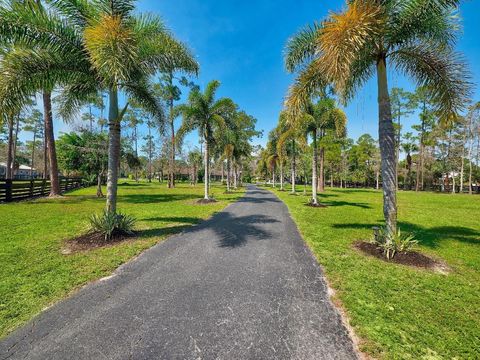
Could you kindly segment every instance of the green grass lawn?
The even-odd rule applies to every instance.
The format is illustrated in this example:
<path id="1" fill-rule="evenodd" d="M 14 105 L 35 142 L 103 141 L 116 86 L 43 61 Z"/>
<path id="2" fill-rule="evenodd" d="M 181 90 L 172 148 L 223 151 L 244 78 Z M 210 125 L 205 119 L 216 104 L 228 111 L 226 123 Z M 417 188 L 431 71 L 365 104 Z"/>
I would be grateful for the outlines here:
<path id="1" fill-rule="evenodd" d="M 207 205 L 197 205 L 195 201 L 203 196 L 203 184 L 196 187 L 180 184 L 174 189 L 167 189 L 165 184 L 141 182 L 121 182 L 119 189 L 119 197 L 118 210 L 135 216 L 138 220 L 137 228 L 143 230 L 140 238 L 108 247 L 70 255 L 62 255 L 61 251 L 64 241 L 83 233 L 88 229 L 88 217 L 93 213 L 102 211 L 105 200 L 95 198 L 95 188 L 87 188 L 72 192 L 61 199 L 42 199 L 22 203 L 0 204 L 0 337 L 4 336 L 49 305 L 90 281 L 107 275 L 120 265 L 167 236 L 210 216 L 238 198 L 244 192 L 240 190 L 231 194 L 224 194 L 225 188 L 218 186 L 212 187 L 212 193 L 219 202 Z"/>
<path id="2" fill-rule="evenodd" d="M 325 270 L 329 283 L 336 291 L 335 300 L 342 304 L 357 335 L 362 339 L 361 350 L 375 357 L 393 359 L 480 359 L 480 224 L 478 220 L 480 205 L 480 197 L 476 196 L 406 192 L 398 193 L 400 227 L 403 231 L 414 231 L 421 244 L 416 249 L 433 257 L 442 259 L 453 269 L 446 275 L 385 262 L 362 254 L 352 248 L 352 244 L 359 239 L 370 239 L 372 235 L 371 227 L 382 222 L 382 192 L 372 190 L 336 189 L 327 191 L 319 197 L 328 208 L 313 208 L 305 206 L 308 198 L 304 196 L 293 196 L 285 192 L 276 191 L 277 195 L 286 203 L 303 236 Z"/>

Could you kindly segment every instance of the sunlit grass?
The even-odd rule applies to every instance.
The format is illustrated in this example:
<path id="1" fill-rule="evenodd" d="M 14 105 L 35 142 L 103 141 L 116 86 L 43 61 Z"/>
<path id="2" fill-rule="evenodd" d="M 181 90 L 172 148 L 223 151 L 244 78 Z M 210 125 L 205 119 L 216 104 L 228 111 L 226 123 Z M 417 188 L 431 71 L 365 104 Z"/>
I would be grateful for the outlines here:
<path id="1" fill-rule="evenodd" d="M 336 291 L 336 297 L 346 310 L 356 332 L 363 340 L 361 349 L 379 358 L 418 359 L 425 357 L 429 359 L 446 358 L 471 359 L 480 357 L 480 226 L 477 215 L 480 208 L 480 196 L 406 192 L 399 192 L 399 220 L 402 231 L 414 231 L 420 243 L 418 250 L 445 261 L 453 270 L 447 275 L 384 262 L 378 259 L 365 256 L 351 247 L 356 240 L 372 238 L 372 225 L 382 224 L 382 197 L 380 191 L 355 189 L 334 189 L 320 196 L 320 201 L 329 206 L 325 208 L 312 208 L 304 205 L 309 198 L 302 196 L 293 196 L 285 192 L 276 191 L 277 195 L 286 203 L 303 236 L 325 270 L 329 282 Z"/>
<path id="2" fill-rule="evenodd" d="M 138 219 L 137 229 L 143 230 L 140 238 L 105 248 L 69 255 L 62 255 L 61 251 L 65 240 L 79 235 L 88 230 L 88 218 L 92 213 L 103 211 L 104 199 L 95 198 L 95 188 L 87 188 L 72 192 L 61 199 L 41 199 L 33 201 L 0 205 L 0 338 L 47 306 L 88 282 L 109 274 L 120 265 L 169 235 L 180 231 L 186 226 L 190 226 L 210 216 L 241 196 L 243 189 L 226 195 L 224 186 L 212 186 L 212 192 L 218 203 L 206 205 L 199 205 L 194 202 L 203 197 L 203 184 L 193 187 L 186 184 L 180 184 L 174 189 L 167 189 L 165 184 L 141 182 L 120 182 L 118 210 L 134 216 Z"/>

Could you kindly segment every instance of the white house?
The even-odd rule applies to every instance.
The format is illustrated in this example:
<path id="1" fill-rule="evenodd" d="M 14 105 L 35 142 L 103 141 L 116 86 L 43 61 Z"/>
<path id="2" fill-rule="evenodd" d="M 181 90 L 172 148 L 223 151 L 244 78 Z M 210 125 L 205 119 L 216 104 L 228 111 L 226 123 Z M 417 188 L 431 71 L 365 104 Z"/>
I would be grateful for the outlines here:
<path id="1" fill-rule="evenodd" d="M 14 175 L 14 179 L 22 180 L 23 179 L 30 179 L 33 175 L 34 179 L 38 174 L 35 168 L 32 169 L 32 168 L 26 165 L 20 165 L 18 169 L 15 171 Z M 0 178 L 5 178 L 6 174 L 6 163 L 0 163 Z"/>

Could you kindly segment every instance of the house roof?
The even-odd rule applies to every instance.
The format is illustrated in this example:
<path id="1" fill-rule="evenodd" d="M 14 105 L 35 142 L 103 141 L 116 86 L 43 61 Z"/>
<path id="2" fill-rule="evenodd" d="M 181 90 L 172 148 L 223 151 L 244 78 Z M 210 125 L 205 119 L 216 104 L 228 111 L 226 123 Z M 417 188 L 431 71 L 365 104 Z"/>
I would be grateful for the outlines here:
<path id="1" fill-rule="evenodd" d="M 19 170 L 37 170 L 34 168 L 32 168 L 26 165 L 20 165 L 19 168 Z M 6 168 L 6 163 L 2 162 L 0 162 L 0 166 Z"/>

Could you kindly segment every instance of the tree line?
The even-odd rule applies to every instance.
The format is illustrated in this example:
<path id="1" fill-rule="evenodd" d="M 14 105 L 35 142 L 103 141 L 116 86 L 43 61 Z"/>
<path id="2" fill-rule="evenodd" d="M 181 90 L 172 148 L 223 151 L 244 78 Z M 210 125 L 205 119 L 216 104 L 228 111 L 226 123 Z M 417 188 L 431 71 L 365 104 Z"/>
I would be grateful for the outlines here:
<path id="1" fill-rule="evenodd" d="M 418 191 L 429 190 L 457 193 L 467 192 L 471 194 L 480 191 L 480 103 L 472 103 L 455 123 L 444 125 L 434 111 L 434 105 L 426 90 L 420 87 L 411 93 L 399 88 L 391 88 L 391 94 L 395 135 L 395 148 L 397 159 L 397 189 Z M 346 117 L 331 117 L 325 112 L 325 120 L 320 120 L 322 103 L 329 102 L 333 105 L 333 99 L 324 98 L 317 106 L 317 126 L 311 127 L 314 123 L 304 119 L 296 123 L 296 128 L 288 125 L 285 112 L 280 115 L 277 127 L 271 132 L 266 146 L 258 156 L 257 175 L 264 180 L 270 179 L 273 183 L 277 182 L 282 190 L 284 179 L 290 183 L 294 193 L 296 183 L 311 184 L 312 172 L 316 171 L 316 191 L 323 192 L 327 182 L 331 187 L 371 187 L 379 189 L 382 183 L 380 153 L 378 142 L 369 134 L 363 134 L 356 140 L 347 137 L 346 128 Z M 408 129 L 402 124 L 407 117 L 416 117 L 418 122 Z M 312 143 L 308 144 L 308 135 L 311 134 Z M 318 152 L 317 156 L 309 156 L 315 153 L 314 146 Z M 311 115 L 315 115 L 315 111 L 310 110 Z"/>
<path id="2" fill-rule="evenodd" d="M 116 213 L 117 185 L 122 163 L 132 171 L 137 179 L 142 163 L 138 145 L 140 123 L 146 123 L 148 133 L 144 134 L 142 151 L 147 157 L 146 176 L 151 180 L 155 161 L 162 157 L 155 156 L 158 145 L 156 135 L 162 138 L 162 151 L 168 160 L 168 187 L 175 187 L 176 156 L 186 133 L 196 130 L 203 141 L 205 200 L 210 200 L 209 191 L 210 165 L 213 159 L 223 159 L 233 176 L 235 182 L 243 161 L 250 156 L 250 139 L 259 134 L 255 129 L 256 119 L 240 110 L 233 100 L 227 98 L 215 99 L 220 82 L 211 81 L 203 91 L 188 78 L 198 74 L 199 65 L 188 47 L 174 37 L 157 15 L 135 13 L 135 0 L 103 0 L 74 2 L 66 0 L 24 1 L 10 0 L 0 5 L 0 101 L 1 129 L 6 129 L 7 177 L 11 177 L 16 163 L 23 161 L 17 149 L 21 120 L 26 112 L 34 113 L 31 102 L 38 94 L 43 99 L 43 115 L 36 111 L 35 134 L 41 138 L 44 151 L 43 165 L 51 182 L 51 196 L 59 195 L 59 170 L 76 171 L 96 177 L 100 197 L 102 177 L 106 177 L 106 212 Z M 64 135 L 55 142 L 53 127 L 53 115 L 71 122 L 86 106 L 90 110 L 81 116 L 89 125 L 79 131 Z M 195 150 L 184 158 L 198 169 L 198 157 Z M 179 104 L 182 88 L 190 91 L 187 103 Z M 33 149 L 37 148 L 35 139 L 32 146 L 31 167 L 35 165 Z M 182 117 L 182 126 L 175 130 L 175 119 Z M 96 120 L 91 107 L 101 113 Z M 124 97 L 127 101 L 121 106 L 119 100 Z"/>

